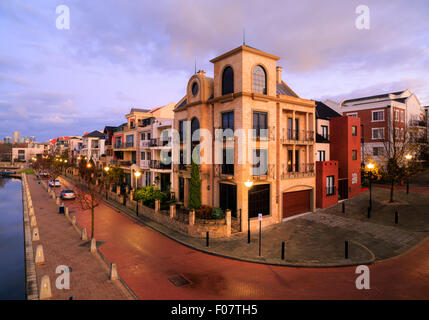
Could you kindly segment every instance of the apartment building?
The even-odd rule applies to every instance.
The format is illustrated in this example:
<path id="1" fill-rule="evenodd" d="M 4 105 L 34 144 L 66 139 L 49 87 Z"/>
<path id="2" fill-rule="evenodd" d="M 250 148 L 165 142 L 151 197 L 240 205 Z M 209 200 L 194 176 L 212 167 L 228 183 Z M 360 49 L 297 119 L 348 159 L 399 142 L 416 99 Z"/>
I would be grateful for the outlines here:
<path id="1" fill-rule="evenodd" d="M 304 212 L 315 211 L 315 102 L 300 98 L 281 78 L 282 68 L 276 64 L 280 57 L 243 45 L 211 60 L 214 67 L 214 78 L 207 77 L 204 71 L 199 71 L 189 79 L 186 89 L 186 95 L 175 105 L 174 128 L 179 131 L 180 149 L 173 152 L 174 164 L 174 191 L 178 199 L 187 208 L 189 204 L 190 156 L 197 147 L 203 150 L 200 154 L 201 163 L 200 168 L 202 204 L 232 210 L 232 224 L 235 231 L 247 231 L 249 222 L 251 230 L 259 226 L 258 218 L 261 213 L 263 226 L 281 222 L 284 219 Z M 221 149 L 219 153 L 214 151 L 216 129 L 232 129 L 234 136 L 220 139 Z M 226 159 L 232 159 L 232 163 L 226 163 Z M 189 141 L 188 136 L 192 137 L 194 141 Z M 208 151 L 211 144 L 213 152 Z"/>
<path id="2" fill-rule="evenodd" d="M 385 149 L 385 142 L 394 137 L 398 139 L 402 139 L 407 131 L 413 141 L 417 143 L 426 136 L 427 128 L 427 120 L 423 109 L 416 95 L 409 90 L 395 92 L 365 97 L 344 100 L 340 102 L 336 110 L 344 115 L 361 118 L 362 142 L 362 161 L 366 158 L 380 159 Z"/>
<path id="3" fill-rule="evenodd" d="M 102 154 L 104 154 L 105 142 L 105 135 L 101 132 L 96 130 L 89 133 L 84 134 L 82 138 L 82 145 L 80 151 L 80 155 L 88 159 L 88 161 L 92 159 L 95 163 L 99 161 Z"/>
<path id="4" fill-rule="evenodd" d="M 144 109 L 132 108 L 129 114 L 126 115 L 127 122 L 123 124 L 115 129 L 112 136 L 113 146 L 113 158 L 110 164 L 118 165 L 124 170 L 127 184 L 134 188 L 139 186 L 143 186 L 155 184 L 163 191 L 168 189 L 172 183 L 171 180 L 171 164 L 168 165 L 161 163 L 161 157 L 164 153 L 162 151 L 172 146 L 165 146 L 160 135 L 166 129 L 171 128 L 173 115 L 172 111 L 175 104 L 171 103 L 164 106 L 152 109 Z M 142 174 L 137 179 L 133 174 L 139 170 Z M 171 133 L 167 130 L 168 135 Z"/>
<path id="5" fill-rule="evenodd" d="M 47 146 L 46 144 L 38 143 L 17 143 L 12 146 L 12 161 L 15 162 L 28 162 L 30 159 L 39 155 L 42 155 L 47 153 Z"/>

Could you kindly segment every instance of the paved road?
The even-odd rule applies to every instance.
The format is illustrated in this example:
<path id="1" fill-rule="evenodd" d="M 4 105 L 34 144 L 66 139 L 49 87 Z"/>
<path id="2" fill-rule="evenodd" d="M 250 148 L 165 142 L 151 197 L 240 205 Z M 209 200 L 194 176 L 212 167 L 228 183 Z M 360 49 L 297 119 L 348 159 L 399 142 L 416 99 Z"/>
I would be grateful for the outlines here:
<path id="1" fill-rule="evenodd" d="M 403 256 L 370 266 L 371 278 L 371 290 L 358 290 L 355 286 L 355 267 L 333 268 L 297 268 L 270 266 L 244 262 L 222 258 L 195 251 L 169 239 L 112 208 L 104 203 L 96 208 L 95 229 L 95 236 L 98 241 L 106 241 L 99 249 L 108 261 L 117 263 L 119 273 L 140 299 L 429 299 L 429 241 Z M 79 204 L 72 200 L 66 203 L 77 219 L 79 225 L 90 229 L 90 212 L 80 210 Z M 192 283 L 183 287 L 176 287 L 167 279 L 181 274 Z"/>

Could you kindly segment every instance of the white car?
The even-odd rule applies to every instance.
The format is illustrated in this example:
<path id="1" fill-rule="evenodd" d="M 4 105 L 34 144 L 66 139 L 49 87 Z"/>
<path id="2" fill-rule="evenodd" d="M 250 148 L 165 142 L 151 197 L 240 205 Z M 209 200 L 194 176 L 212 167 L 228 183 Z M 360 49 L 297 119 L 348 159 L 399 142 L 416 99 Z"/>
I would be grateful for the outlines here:
<path id="1" fill-rule="evenodd" d="M 68 190 L 68 189 L 66 190 L 62 190 L 60 195 L 62 199 L 75 199 L 76 197 L 75 192 L 72 190 Z"/>
<path id="2" fill-rule="evenodd" d="M 57 180 L 50 180 L 49 182 L 49 186 L 51 187 L 55 187 L 53 186 L 57 187 L 61 186 L 61 185 L 60 181 L 56 179 Z"/>

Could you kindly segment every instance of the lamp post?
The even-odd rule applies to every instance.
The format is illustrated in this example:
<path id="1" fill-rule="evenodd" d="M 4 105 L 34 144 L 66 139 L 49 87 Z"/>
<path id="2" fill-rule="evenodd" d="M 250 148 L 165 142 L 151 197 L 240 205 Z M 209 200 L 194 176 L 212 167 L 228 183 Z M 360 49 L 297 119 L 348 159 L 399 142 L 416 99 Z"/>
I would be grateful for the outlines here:
<path id="1" fill-rule="evenodd" d="M 110 169 L 107 165 L 105 168 L 104 166 L 105 175 L 107 175 Z M 108 198 L 108 189 L 106 184 L 105 182 L 106 194 L 106 201 Z M 106 179 L 106 178 L 107 177 L 103 178 Z"/>
<path id="2" fill-rule="evenodd" d="M 367 167 L 369 171 L 369 188 L 370 192 L 369 205 L 370 211 L 372 208 L 372 170 L 374 169 L 374 165 L 373 163 L 369 163 L 368 162 Z"/>
<path id="3" fill-rule="evenodd" d="M 141 172 L 140 171 L 136 171 L 135 170 L 134 175 L 136 178 L 136 184 L 135 189 L 137 190 L 138 183 L 137 179 L 141 176 Z M 138 205 L 139 201 L 137 199 L 136 204 L 136 214 L 138 217 Z"/>
<path id="4" fill-rule="evenodd" d="M 406 194 L 409 194 L 409 176 L 407 173 L 406 189 Z M 407 161 L 407 166 L 408 168 L 408 164 L 411 159 L 412 159 L 412 155 L 411 154 L 407 154 L 406 156 L 405 154 L 405 158 Z"/>
<path id="5" fill-rule="evenodd" d="M 250 222 L 249 211 L 249 207 L 248 209 L 248 242 L 250 245 Z M 244 185 L 249 189 L 253 186 L 253 181 L 250 180 L 250 177 L 245 183 L 244 181 Z"/>

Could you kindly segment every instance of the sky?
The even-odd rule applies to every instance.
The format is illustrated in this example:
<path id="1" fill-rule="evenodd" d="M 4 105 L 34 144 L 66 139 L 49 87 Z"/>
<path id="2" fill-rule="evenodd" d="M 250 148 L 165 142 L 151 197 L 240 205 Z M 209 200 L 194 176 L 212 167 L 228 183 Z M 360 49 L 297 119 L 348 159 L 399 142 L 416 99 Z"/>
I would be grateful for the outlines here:
<path id="1" fill-rule="evenodd" d="M 194 65 L 213 76 L 213 66 L 209 60 L 242 44 L 244 29 L 246 44 L 282 58 L 277 63 L 283 67 L 282 79 L 302 98 L 317 100 L 338 100 L 409 89 L 416 94 L 422 105 L 429 105 L 429 1 L 370 0 L 326 1 L 311 0 L 291 1 L 247 1 L 161 0 L 155 1 L 121 0 L 38 0 L 0 0 L 0 139 L 18 130 L 22 136 L 35 136 L 39 142 L 60 136 L 80 135 L 95 130 L 102 130 L 107 125 L 118 125 L 125 122 L 125 115 L 132 107 L 152 108 L 179 101 L 184 95 L 187 82 L 194 72 Z M 70 29 L 56 29 L 58 5 L 67 5 L 70 13 Z M 360 4 L 369 7 L 369 29 L 357 29 L 355 22 L 359 15 L 355 10 Z"/>

